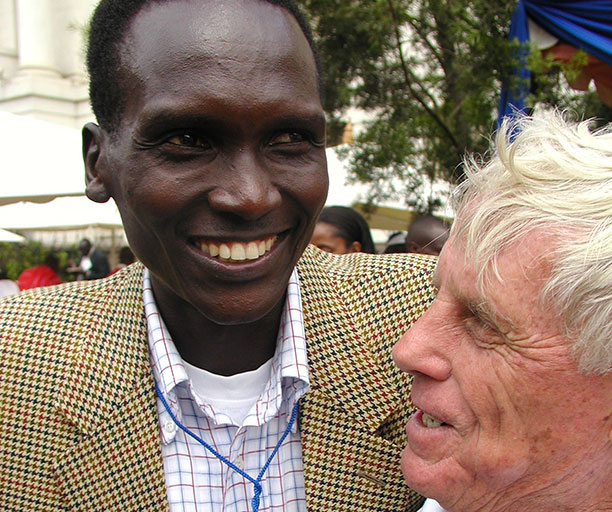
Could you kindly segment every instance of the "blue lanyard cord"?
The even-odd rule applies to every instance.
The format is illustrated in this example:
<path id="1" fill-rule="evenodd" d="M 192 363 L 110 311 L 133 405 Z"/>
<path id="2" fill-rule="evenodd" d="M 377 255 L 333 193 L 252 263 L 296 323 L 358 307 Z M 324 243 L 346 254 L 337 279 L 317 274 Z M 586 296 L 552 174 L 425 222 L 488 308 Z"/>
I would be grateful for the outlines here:
<path id="1" fill-rule="evenodd" d="M 251 503 L 252 503 L 253 512 L 258 512 L 260 501 L 261 492 L 262 492 L 261 480 L 275 455 L 291 430 L 298 413 L 298 402 L 293 408 L 292 413 L 286 429 L 258 475 L 257 480 L 253 478 L 219 453 L 211 446 L 202 439 L 180 423 L 171 411 L 169 406 L 162 394 L 156 380 L 155 387 L 157 395 L 160 399 L 166 410 L 178 428 L 194 439 L 198 442 L 229 467 L 238 473 L 253 484 L 254 488 L 254 496 Z"/>

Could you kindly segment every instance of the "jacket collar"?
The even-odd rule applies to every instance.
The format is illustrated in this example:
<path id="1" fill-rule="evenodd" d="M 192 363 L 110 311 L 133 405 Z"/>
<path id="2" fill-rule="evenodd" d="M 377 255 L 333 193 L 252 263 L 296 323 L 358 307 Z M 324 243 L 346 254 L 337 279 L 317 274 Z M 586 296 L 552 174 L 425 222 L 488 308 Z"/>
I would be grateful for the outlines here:
<path id="1" fill-rule="evenodd" d="M 393 333 L 387 334 L 391 339 L 385 344 L 377 337 L 378 333 L 364 324 L 371 315 L 366 309 L 376 306 L 370 301 L 364 300 L 356 290 L 364 285 L 351 279 L 348 272 L 337 267 L 338 272 L 321 273 L 321 265 L 330 267 L 328 253 L 313 250 L 310 245 L 298 266 L 304 308 L 304 319 L 308 351 L 308 361 L 312 388 L 327 396 L 330 402 L 338 405 L 348 417 L 355 418 L 372 432 L 376 431 L 400 404 L 401 397 L 398 391 L 398 381 L 389 375 L 381 374 L 381 370 L 392 366 L 390 348 L 393 343 Z M 389 350 L 379 349 L 381 345 L 388 345 Z"/>

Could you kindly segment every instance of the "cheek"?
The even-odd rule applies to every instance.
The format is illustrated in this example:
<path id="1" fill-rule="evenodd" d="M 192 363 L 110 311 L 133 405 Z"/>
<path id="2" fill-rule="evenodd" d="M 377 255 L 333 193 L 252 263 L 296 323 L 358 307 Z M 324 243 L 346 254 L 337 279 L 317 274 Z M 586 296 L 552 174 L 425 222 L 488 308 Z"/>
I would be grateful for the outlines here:
<path id="1" fill-rule="evenodd" d="M 307 172 L 300 173 L 301 177 L 292 179 L 290 184 L 289 182 L 286 188 L 290 193 L 302 206 L 306 210 L 313 216 L 315 220 L 323 206 L 327 197 L 329 181 L 326 168 L 324 163 L 313 167 Z"/>
<path id="2" fill-rule="evenodd" d="M 187 183 L 185 179 L 178 176 L 170 176 L 166 173 L 162 173 L 156 170 L 154 166 L 148 167 L 138 160 L 130 166 L 126 166 L 116 183 L 116 196 L 119 207 L 126 213 L 148 223 L 155 223 L 157 219 L 161 219 L 174 215 L 192 195 L 193 186 Z"/>
<path id="3" fill-rule="evenodd" d="M 327 195 L 328 183 L 327 171 L 324 169 L 315 169 L 311 172 L 299 175 L 304 177 L 301 178 L 292 175 L 291 179 L 284 182 L 277 182 L 277 187 L 284 198 L 285 204 L 292 204 L 295 211 L 299 211 L 304 220 L 304 224 L 302 227 L 304 242 L 304 248 L 312 237 L 317 221 L 318 216 L 324 206 Z"/>
<path id="4" fill-rule="evenodd" d="M 534 415 L 535 407 L 530 397 L 531 391 L 523 388 L 523 380 L 514 374 L 514 369 L 498 354 L 491 350 L 477 349 L 476 353 L 468 349 L 462 357 L 463 361 L 459 363 L 466 369 L 462 372 L 458 372 L 456 363 L 453 372 L 458 381 L 461 396 L 466 406 L 464 413 L 466 430 L 463 434 L 468 441 L 465 446 L 464 455 L 469 464 L 484 478 L 488 475 L 495 479 L 500 478 L 504 480 L 515 478 L 526 470 L 525 462 L 532 449 L 532 426 L 543 420 Z"/>
<path id="5" fill-rule="evenodd" d="M 542 378 L 534 368 L 514 367 L 505 360 L 496 360 L 492 357 L 489 365 L 490 371 L 482 371 L 481 386 L 473 386 L 470 401 L 478 420 L 478 433 L 474 436 L 475 444 L 472 448 L 478 457 L 474 462 L 482 479 L 487 479 L 490 486 L 494 488 L 506 486 L 529 475 L 548 473 L 561 463 L 564 451 L 575 453 L 576 447 L 566 450 L 575 440 L 571 436 L 577 431 L 586 432 L 587 424 L 578 426 L 577 415 L 567 410 L 566 394 L 559 388 L 557 378 Z"/>
<path id="6" fill-rule="evenodd" d="M 125 199 L 134 211 L 145 213 L 153 217 L 162 217 L 167 214 L 176 211 L 179 206 L 179 198 L 187 195 L 185 191 L 181 191 L 170 181 L 159 182 L 156 184 L 149 182 L 141 182 L 137 180 L 133 180 L 125 185 Z"/>

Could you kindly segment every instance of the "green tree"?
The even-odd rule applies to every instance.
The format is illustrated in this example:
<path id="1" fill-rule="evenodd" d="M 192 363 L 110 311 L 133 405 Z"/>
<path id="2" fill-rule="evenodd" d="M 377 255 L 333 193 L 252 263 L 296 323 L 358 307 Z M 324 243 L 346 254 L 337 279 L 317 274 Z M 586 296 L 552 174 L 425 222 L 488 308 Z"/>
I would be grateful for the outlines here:
<path id="1" fill-rule="evenodd" d="M 311 19 L 321 54 L 325 94 L 324 106 L 329 118 L 329 139 L 331 144 L 337 142 L 348 119 L 348 108 L 353 107 L 369 115 L 367 127 L 345 153 L 352 182 L 369 183 L 371 203 L 398 198 L 419 211 L 434 211 L 440 200 L 426 185 L 440 179 L 454 183 L 461 179 L 461 161 L 465 153 L 484 153 L 489 147 L 489 135 L 494 131 L 502 80 L 517 87 L 517 79 L 513 77 L 517 43 L 508 41 L 508 30 L 516 0 L 342 0 L 300 0 Z M 576 98 L 572 99 L 553 68 L 542 65 L 532 103 L 578 104 Z M 585 103 L 598 108 L 592 97 Z"/>

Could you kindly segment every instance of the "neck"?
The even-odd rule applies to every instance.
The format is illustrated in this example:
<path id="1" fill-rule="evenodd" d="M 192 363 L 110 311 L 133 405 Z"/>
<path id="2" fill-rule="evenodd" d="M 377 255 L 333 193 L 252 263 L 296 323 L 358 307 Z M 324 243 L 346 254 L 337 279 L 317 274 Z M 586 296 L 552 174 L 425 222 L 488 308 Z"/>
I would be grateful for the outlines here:
<path id="1" fill-rule="evenodd" d="M 258 368 L 273 357 L 275 351 L 280 318 L 278 314 L 278 320 L 270 322 L 268 318 L 250 324 L 237 326 L 220 326 L 211 322 L 201 322 L 199 327 L 193 328 L 193 324 L 187 325 L 181 322 L 177 325 L 167 325 L 179 353 L 184 360 L 193 365 L 215 374 L 228 376 L 253 370 Z"/>
<path id="2" fill-rule="evenodd" d="M 182 359 L 195 366 L 216 374 L 228 376 L 256 369 L 274 356 L 279 328 L 285 297 L 280 300 L 275 307 L 262 318 L 246 324 L 222 325 L 208 319 L 187 302 L 172 302 L 161 300 L 159 295 L 155 292 L 157 305 L 175 345 Z"/>

